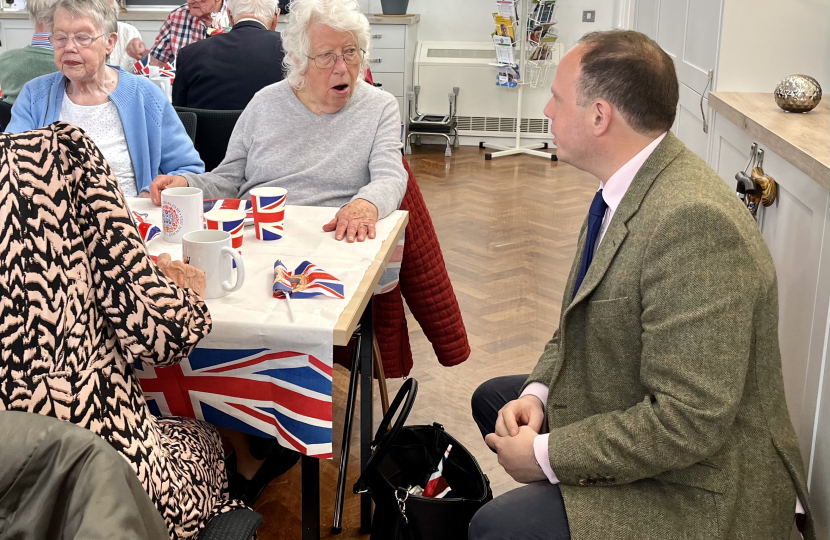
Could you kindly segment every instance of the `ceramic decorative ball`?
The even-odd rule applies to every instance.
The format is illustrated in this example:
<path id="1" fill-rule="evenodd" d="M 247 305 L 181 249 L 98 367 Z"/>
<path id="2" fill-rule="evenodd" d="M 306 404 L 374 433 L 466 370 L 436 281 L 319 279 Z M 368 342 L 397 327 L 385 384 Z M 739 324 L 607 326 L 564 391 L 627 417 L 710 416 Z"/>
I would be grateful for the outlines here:
<path id="1" fill-rule="evenodd" d="M 821 100 L 822 96 L 822 90 L 819 84 L 814 78 L 804 75 L 792 75 L 783 79 L 776 88 L 774 94 L 775 100 L 778 106 L 785 111 L 796 113 L 808 112 L 815 108 Z"/>

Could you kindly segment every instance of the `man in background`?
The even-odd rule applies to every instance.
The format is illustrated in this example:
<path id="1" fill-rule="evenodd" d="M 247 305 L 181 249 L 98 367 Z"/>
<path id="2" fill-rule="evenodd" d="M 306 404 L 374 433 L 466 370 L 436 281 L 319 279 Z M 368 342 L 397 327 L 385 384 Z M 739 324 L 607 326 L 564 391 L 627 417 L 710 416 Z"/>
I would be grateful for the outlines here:
<path id="1" fill-rule="evenodd" d="M 227 0 L 233 27 L 231 31 L 189 45 L 180 50 L 177 62 L 176 78 L 173 87 L 173 104 L 177 106 L 215 110 L 243 110 L 258 90 L 283 79 L 282 61 L 284 56 L 280 34 L 275 31 L 279 17 L 278 0 Z"/>
<path id="2" fill-rule="evenodd" d="M 30 19 L 34 23 L 35 31 L 30 45 L 22 48 L 9 50 L 0 55 L 0 85 L 3 101 L 12 105 L 25 84 L 36 77 L 58 71 L 54 58 L 54 50 L 49 40 L 52 30 L 55 0 L 28 0 L 26 8 Z"/>
<path id="3" fill-rule="evenodd" d="M 186 4 L 182 5 L 171 12 L 162 26 L 152 48 L 148 50 L 140 38 L 135 38 L 127 44 L 126 52 L 129 56 L 140 59 L 150 54 L 149 65 L 162 67 L 166 63 L 173 64 L 180 50 L 189 44 L 202 40 L 216 32 L 223 32 L 229 24 L 227 2 L 223 0 L 188 0 Z"/>

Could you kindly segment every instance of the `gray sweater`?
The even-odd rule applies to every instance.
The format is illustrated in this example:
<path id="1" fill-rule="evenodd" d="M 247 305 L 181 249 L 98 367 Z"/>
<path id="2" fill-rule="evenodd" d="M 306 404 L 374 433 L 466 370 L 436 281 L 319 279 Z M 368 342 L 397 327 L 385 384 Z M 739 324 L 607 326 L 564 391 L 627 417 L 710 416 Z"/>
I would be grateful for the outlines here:
<path id="1" fill-rule="evenodd" d="M 298 99 L 285 80 L 261 89 L 245 108 L 234 129 L 223 162 L 211 172 L 202 174 L 184 173 L 191 186 L 202 188 L 205 198 L 247 198 L 250 190 L 259 186 L 278 186 L 288 190 L 287 204 L 338 207 L 358 198 L 366 199 L 377 207 L 379 218 L 385 217 L 398 208 L 407 187 L 407 176 L 402 164 L 398 101 L 390 94 L 361 81 L 357 85 L 350 101 L 338 113 L 317 115 L 308 110 Z"/>

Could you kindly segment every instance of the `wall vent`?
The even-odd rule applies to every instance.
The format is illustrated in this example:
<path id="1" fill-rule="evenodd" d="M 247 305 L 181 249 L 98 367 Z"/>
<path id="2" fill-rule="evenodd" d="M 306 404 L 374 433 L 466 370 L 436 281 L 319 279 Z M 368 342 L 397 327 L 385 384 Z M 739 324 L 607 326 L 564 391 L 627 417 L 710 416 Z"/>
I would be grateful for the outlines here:
<path id="1" fill-rule="evenodd" d="M 472 131 L 477 132 L 490 132 L 504 134 L 514 134 L 516 126 L 516 119 L 512 118 L 469 116 L 456 116 L 458 132 Z M 522 118 L 519 130 L 523 133 L 544 134 L 549 134 L 549 119 L 545 118 Z"/>

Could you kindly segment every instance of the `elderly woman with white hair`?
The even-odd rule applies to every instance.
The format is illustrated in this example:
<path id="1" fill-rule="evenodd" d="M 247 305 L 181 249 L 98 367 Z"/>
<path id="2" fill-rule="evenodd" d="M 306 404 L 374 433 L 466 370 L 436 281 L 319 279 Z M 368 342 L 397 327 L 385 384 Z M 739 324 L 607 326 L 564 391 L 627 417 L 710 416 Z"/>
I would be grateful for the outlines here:
<path id="1" fill-rule="evenodd" d="M 60 71 L 33 79 L 24 86 L 12 109 L 12 118 L 5 131 L 15 133 L 41 128 L 60 120 L 82 128 L 101 151 L 114 171 L 125 197 L 148 196 L 149 185 L 157 174 L 202 173 L 204 166 L 177 114 L 162 91 L 146 78 L 127 73 L 122 67 L 106 65 L 106 58 L 112 54 L 118 39 L 116 13 L 110 0 L 57 0 L 54 13 L 54 26 L 49 40 L 54 47 L 54 63 Z"/>
<path id="2" fill-rule="evenodd" d="M 287 79 L 260 90 L 244 110 L 233 132 L 223 162 L 210 173 L 157 177 L 150 186 L 151 198 L 160 205 L 160 192 L 168 187 L 189 186 L 202 188 L 205 198 L 246 198 L 254 187 L 277 186 L 287 189 L 289 204 L 340 207 L 334 219 L 323 226 L 323 231 L 335 231 L 336 240 L 361 241 L 375 236 L 375 222 L 396 210 L 405 193 L 407 177 L 401 161 L 400 118 L 397 100 L 389 94 L 363 81 L 371 40 L 368 21 L 354 0 L 293 0 L 288 24 L 282 35 Z"/>

